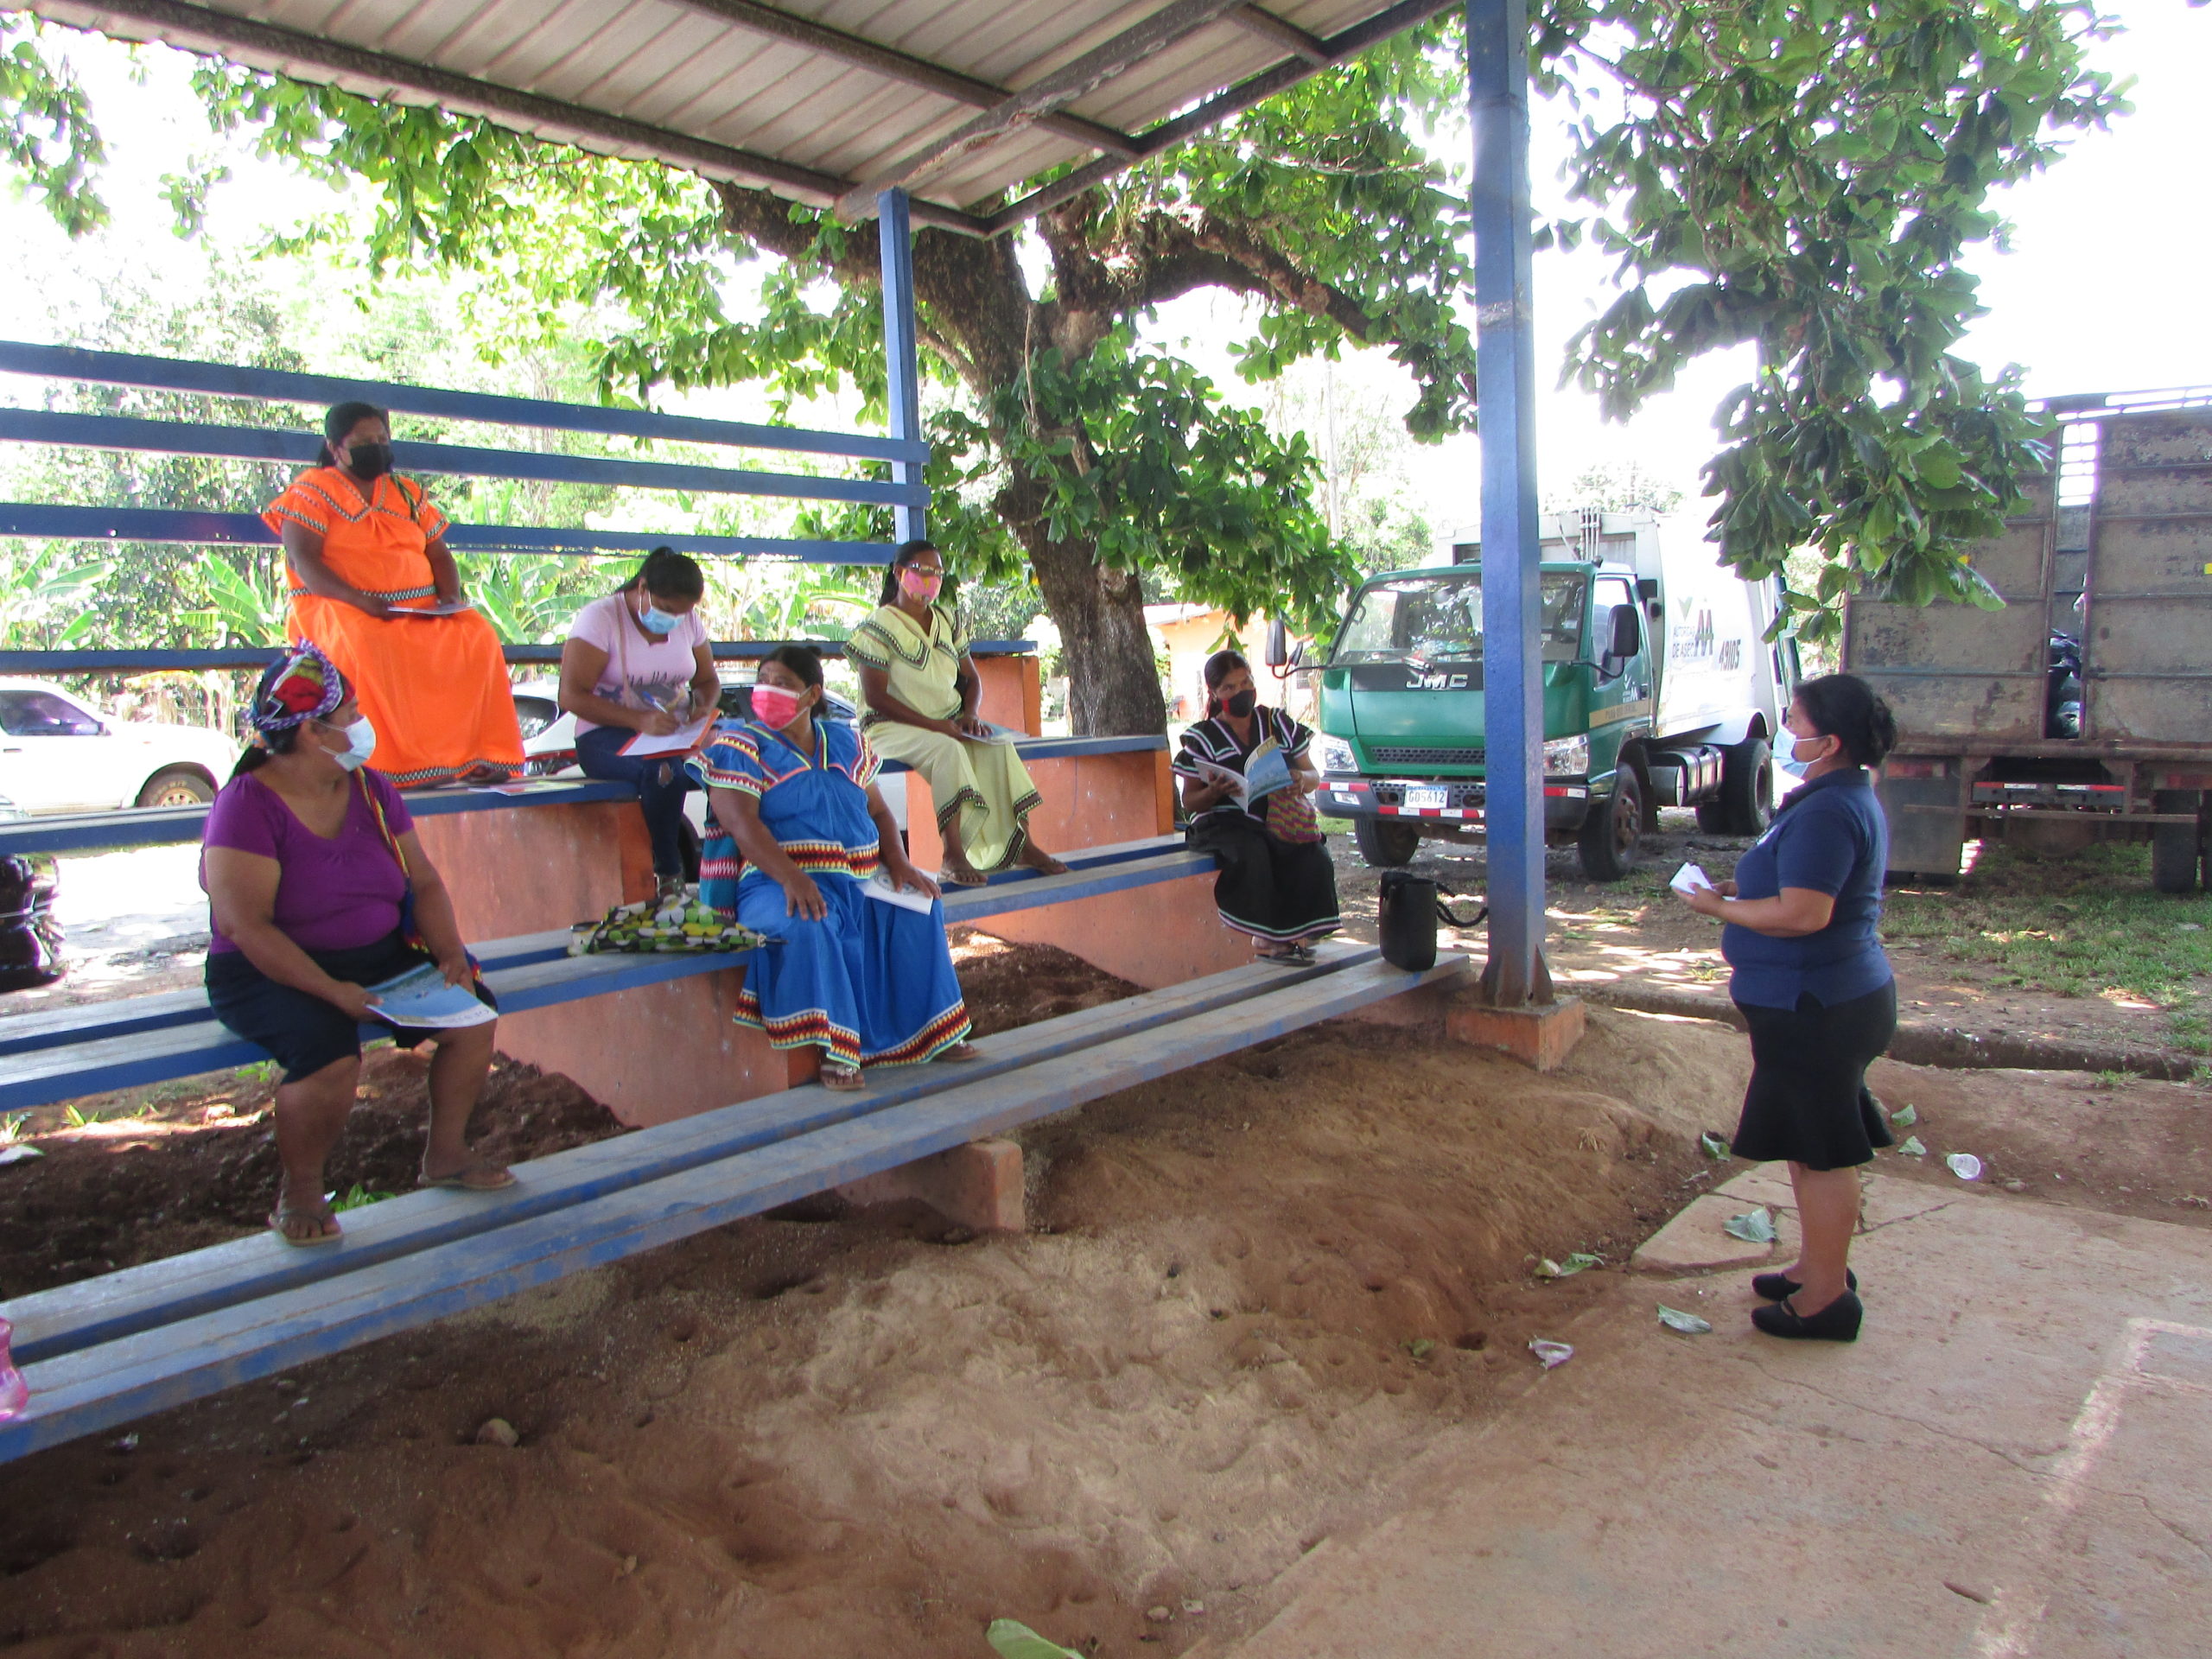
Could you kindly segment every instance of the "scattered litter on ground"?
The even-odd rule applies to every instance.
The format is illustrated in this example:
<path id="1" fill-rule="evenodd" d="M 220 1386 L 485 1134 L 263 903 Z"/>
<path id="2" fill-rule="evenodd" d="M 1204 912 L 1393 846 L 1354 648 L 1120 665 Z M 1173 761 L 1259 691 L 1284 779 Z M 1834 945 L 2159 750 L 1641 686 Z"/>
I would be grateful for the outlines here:
<path id="1" fill-rule="evenodd" d="M 474 1438 L 477 1444 L 495 1446 L 512 1450 L 519 1443 L 518 1432 L 505 1420 L 496 1416 L 487 1420 L 478 1428 Z"/>
<path id="2" fill-rule="evenodd" d="M 1994 1594 L 1989 1590 L 1947 1580 L 1942 1582 L 1945 1589 L 1962 1598 L 1984 1605 L 1991 1605 L 1994 1599 Z"/>
<path id="3" fill-rule="evenodd" d="M 1981 1160 L 1973 1154 L 1955 1153 L 1947 1156 L 1944 1161 L 1952 1173 L 1962 1181 L 1974 1181 L 1984 1173 Z"/>
<path id="4" fill-rule="evenodd" d="M 1532 1338 L 1527 1345 L 1547 1371 L 1564 1363 L 1573 1356 L 1574 1351 L 1571 1344 L 1544 1338 Z"/>
<path id="5" fill-rule="evenodd" d="M 1200 1600 L 1186 1599 L 1182 1602 L 1182 1610 L 1185 1614 L 1194 1617 L 1204 1615 L 1206 1610 L 1205 1603 Z"/>
<path id="6" fill-rule="evenodd" d="M 1577 1252 L 1568 1255 L 1562 1263 L 1548 1257 L 1541 1259 L 1535 1270 L 1537 1277 L 1548 1279 L 1565 1279 L 1602 1264 L 1602 1257 L 1588 1252 Z"/>
<path id="7" fill-rule="evenodd" d="M 986 1631 L 986 1639 L 1003 1659 L 1084 1659 L 1082 1655 L 1048 1641 L 1019 1621 L 1003 1618 L 994 1621 Z"/>
<path id="8" fill-rule="evenodd" d="M 1657 1316 L 1661 1323 L 1675 1331 L 1687 1334 L 1709 1334 L 1713 1328 L 1710 1322 L 1700 1317 L 1662 1304 L 1657 1306 Z"/>
<path id="9" fill-rule="evenodd" d="M 1890 1113 L 1890 1122 L 1894 1128 L 1905 1128 L 1912 1127 L 1917 1122 L 1917 1114 L 1916 1107 L 1909 1103 Z"/>
<path id="10" fill-rule="evenodd" d="M 1778 1236 L 1770 1212 L 1761 1205 L 1745 1214 L 1731 1217 L 1723 1223 L 1724 1230 L 1730 1236 L 1744 1242 L 1757 1243 L 1773 1243 Z"/>
<path id="11" fill-rule="evenodd" d="M 1726 1160 L 1730 1154 L 1730 1144 L 1728 1141 L 1708 1131 L 1701 1134 L 1700 1139 L 1700 1144 L 1707 1157 L 1716 1161 Z"/>
<path id="12" fill-rule="evenodd" d="M 1928 1150 L 1917 1136 L 1910 1136 L 1897 1148 L 1901 1155 L 1919 1158 L 1926 1156 Z"/>
<path id="13" fill-rule="evenodd" d="M 1166 1623 L 1170 1621 L 1173 1616 L 1172 1609 L 1164 1604 L 1153 1606 L 1147 1610 L 1146 1616 L 1147 1620 L 1155 1623 Z"/>
<path id="14" fill-rule="evenodd" d="M 41 1158 L 45 1155 L 39 1147 L 27 1144 L 18 1143 L 0 1148 L 0 1166 Z"/>

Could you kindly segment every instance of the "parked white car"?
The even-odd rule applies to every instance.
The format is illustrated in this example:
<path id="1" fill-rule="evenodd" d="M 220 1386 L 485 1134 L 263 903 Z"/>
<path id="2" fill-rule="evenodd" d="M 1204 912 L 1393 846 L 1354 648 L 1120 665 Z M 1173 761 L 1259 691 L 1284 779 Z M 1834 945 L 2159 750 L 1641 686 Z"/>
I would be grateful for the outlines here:
<path id="1" fill-rule="evenodd" d="M 0 679 L 0 793 L 32 815 L 99 810 L 133 806 L 189 806 L 211 802 L 240 752 L 237 744 L 214 731 L 162 722 L 124 721 L 102 713 L 59 686 L 33 680 Z"/>

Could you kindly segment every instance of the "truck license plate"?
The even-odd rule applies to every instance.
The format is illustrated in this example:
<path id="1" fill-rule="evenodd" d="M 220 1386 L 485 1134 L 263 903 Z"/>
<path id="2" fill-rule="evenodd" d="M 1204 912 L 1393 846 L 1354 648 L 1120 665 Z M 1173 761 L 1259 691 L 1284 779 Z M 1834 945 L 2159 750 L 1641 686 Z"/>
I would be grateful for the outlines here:
<path id="1" fill-rule="evenodd" d="M 1408 810 L 1446 809 L 1448 805 L 1449 790 L 1442 787 L 1408 788 L 1403 791 L 1403 807 Z"/>

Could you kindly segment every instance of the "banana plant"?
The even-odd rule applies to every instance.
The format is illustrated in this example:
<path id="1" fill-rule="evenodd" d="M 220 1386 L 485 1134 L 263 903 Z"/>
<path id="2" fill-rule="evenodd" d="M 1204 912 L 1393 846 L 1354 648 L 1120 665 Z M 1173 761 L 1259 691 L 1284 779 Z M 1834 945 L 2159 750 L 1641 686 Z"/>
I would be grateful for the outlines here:
<path id="1" fill-rule="evenodd" d="M 486 555 L 472 560 L 467 571 L 466 591 L 478 610 L 485 615 L 505 644 L 551 644 L 564 636 L 577 611 L 601 591 L 591 582 L 590 567 L 573 559 L 548 555 Z"/>
<path id="2" fill-rule="evenodd" d="M 92 598 L 112 569 L 111 560 L 94 559 L 69 563 L 73 549 L 59 542 L 37 546 L 23 561 L 0 563 L 0 637 L 11 645 L 62 649 L 78 642 L 99 623 L 99 613 Z M 68 619 L 56 635 L 49 632 L 61 618 Z"/>
<path id="3" fill-rule="evenodd" d="M 210 605 L 207 610 L 187 613 L 183 620 L 211 629 L 224 644 L 263 646 L 283 643 L 289 601 L 284 582 L 276 569 L 254 569 L 243 572 L 218 555 L 203 560 L 200 571 Z"/>

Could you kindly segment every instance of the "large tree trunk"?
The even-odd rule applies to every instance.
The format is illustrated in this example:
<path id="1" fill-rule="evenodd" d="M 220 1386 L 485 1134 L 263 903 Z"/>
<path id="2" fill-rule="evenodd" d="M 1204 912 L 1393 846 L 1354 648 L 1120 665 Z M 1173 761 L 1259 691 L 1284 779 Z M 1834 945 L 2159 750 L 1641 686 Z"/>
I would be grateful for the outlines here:
<path id="1" fill-rule="evenodd" d="M 1069 682 L 1071 728 L 1083 735 L 1143 735 L 1165 732 L 1166 715 L 1137 574 L 1103 568 L 1091 542 L 1054 542 L 1046 531 L 1042 485 L 1017 476 L 1001 493 L 996 507 L 1029 555 L 1048 613 L 1060 632 Z M 921 344 L 947 362 L 987 409 L 1001 389 L 1019 384 L 1036 354 L 1053 348 L 1073 359 L 1088 353 L 1112 324 L 1113 296 L 1102 291 L 1079 308 L 1061 302 L 1041 304 L 1032 296 L 1011 238 L 978 239 L 931 227 L 918 233 L 914 245 L 917 298 L 923 303 Z M 814 231 L 791 219 L 789 205 L 763 192 L 720 185 L 728 228 L 757 245 L 796 258 L 813 250 Z M 879 284 L 880 275 L 871 235 L 852 238 L 834 269 L 848 285 Z"/>
<path id="2" fill-rule="evenodd" d="M 1166 709 L 1157 671 L 1154 647 L 1144 618 L 1141 583 L 1135 574 L 1101 567 L 1088 544 L 1053 543 L 1023 534 L 1050 615 L 1060 632 L 1069 684 L 1069 714 L 1072 731 L 1078 735 L 1153 734 L 1166 730 Z"/>

